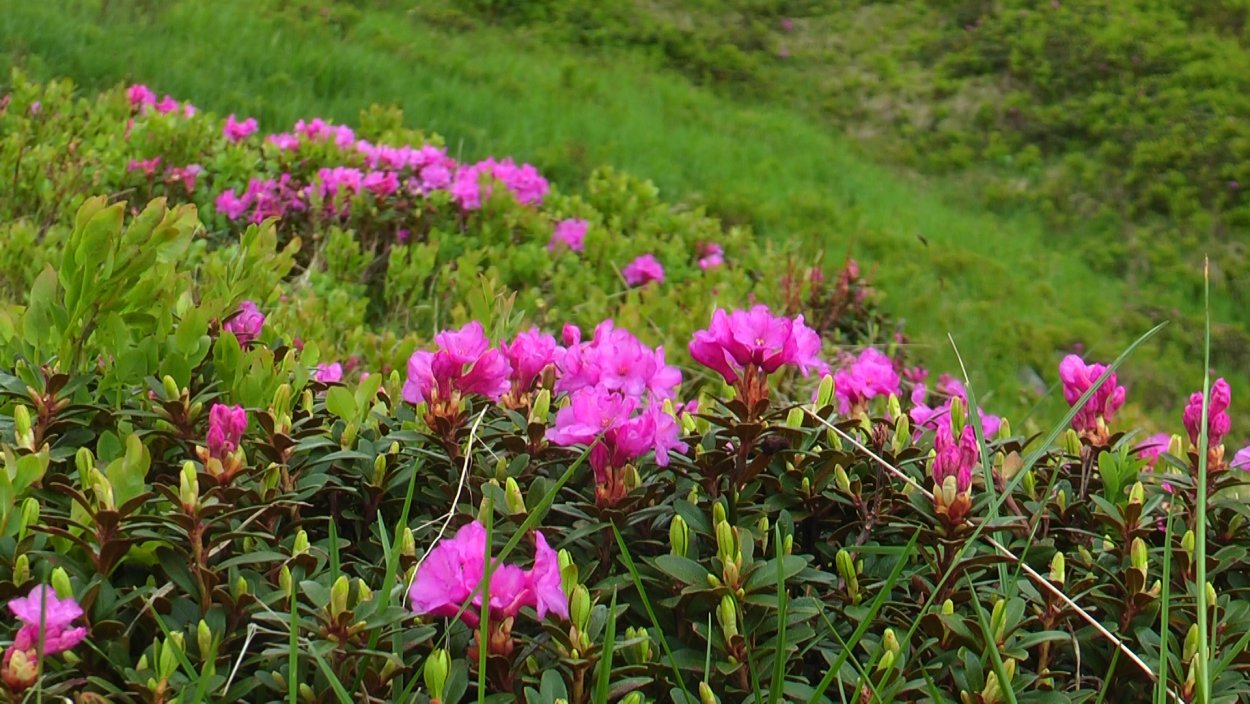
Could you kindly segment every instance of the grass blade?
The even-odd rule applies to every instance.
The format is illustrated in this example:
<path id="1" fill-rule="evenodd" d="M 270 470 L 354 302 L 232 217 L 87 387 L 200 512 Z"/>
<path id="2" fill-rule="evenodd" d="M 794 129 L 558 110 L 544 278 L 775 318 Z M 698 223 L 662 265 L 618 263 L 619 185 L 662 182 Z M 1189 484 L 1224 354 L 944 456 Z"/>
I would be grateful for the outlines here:
<path id="1" fill-rule="evenodd" d="M 777 646 L 774 656 L 774 668 L 769 689 L 769 704 L 777 704 L 780 700 L 784 686 L 786 658 L 786 635 L 788 596 L 785 586 L 784 562 L 781 548 L 782 544 L 782 539 L 779 525 L 774 525 L 774 542 L 777 566 L 777 595 L 778 607 Z"/>
<path id="2" fill-rule="evenodd" d="M 479 584 L 482 594 L 482 607 L 480 611 L 478 654 L 478 683 L 477 700 L 479 704 L 484 704 L 486 696 L 486 667 L 489 648 L 490 596 L 490 583 L 494 566 L 494 562 L 491 557 L 493 537 L 493 524 L 494 512 L 491 498 L 487 495 L 483 497 L 483 510 L 486 534 L 483 576 Z"/>
<path id="3" fill-rule="evenodd" d="M 1208 498 L 1208 484 L 1207 479 L 1209 435 L 1208 431 L 1210 392 L 1210 349 L 1209 260 L 1204 260 L 1204 368 L 1203 391 L 1198 456 L 1199 460 L 1197 483 L 1195 541 L 1197 620 L 1199 645 L 1195 660 L 1196 700 L 1199 704 L 1210 704 L 1211 686 L 1209 675 L 1210 641 L 1206 587 L 1207 582 L 1206 575 L 1207 536 L 1206 521 Z"/>
<path id="4" fill-rule="evenodd" d="M 999 683 L 999 689 L 1006 699 L 1008 704 L 1015 704 L 1017 700 L 1001 656 L 992 625 L 986 616 L 985 611 L 978 598 L 972 598 L 971 603 L 975 608 L 977 619 L 986 642 L 986 649 L 990 657 L 993 668 Z M 965 578 L 972 593 L 976 594 L 976 588 L 969 575 L 965 572 Z M 1118 658 L 1119 653 L 1117 649 L 1115 658 Z M 1004 609 L 1004 619 L 1006 618 Z"/>
<path id="5" fill-rule="evenodd" d="M 604 645 L 598 664 L 598 670 L 595 688 L 592 701 L 596 704 L 607 704 L 611 675 L 616 635 L 616 621 L 617 591 L 614 587 L 612 594 L 609 610 L 609 616 L 606 626 Z"/>
<path id="6" fill-rule="evenodd" d="M 614 524 L 610 524 L 617 543 L 621 551 L 621 558 L 630 574 L 633 582 L 646 611 L 659 639 L 673 673 L 677 685 L 681 690 L 687 702 L 697 701 L 686 688 L 679 672 L 671 649 L 656 616 L 632 557 L 622 535 Z"/>

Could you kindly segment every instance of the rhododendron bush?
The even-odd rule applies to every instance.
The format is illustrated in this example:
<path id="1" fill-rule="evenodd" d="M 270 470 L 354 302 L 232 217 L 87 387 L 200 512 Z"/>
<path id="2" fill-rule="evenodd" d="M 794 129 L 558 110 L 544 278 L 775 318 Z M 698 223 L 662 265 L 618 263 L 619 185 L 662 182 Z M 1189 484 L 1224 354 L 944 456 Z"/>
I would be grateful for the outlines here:
<path id="1" fill-rule="evenodd" d="M 1070 408 L 1065 418 L 1005 418 L 964 374 L 930 373 L 900 343 L 866 344 L 867 319 L 829 311 L 864 310 L 857 270 L 789 272 L 772 287 L 747 287 L 740 245 L 627 189 L 606 192 L 598 205 L 557 194 L 535 169 L 502 158 L 464 164 L 435 149 L 392 147 L 386 129 L 369 138 L 314 119 L 271 135 L 239 115 L 209 125 L 207 114 L 149 90 L 116 91 L 96 105 L 59 99 L 54 85 L 41 92 L 43 108 L 121 129 L 116 147 L 162 134 L 161 163 L 127 172 L 120 150 L 89 157 L 106 197 L 82 197 L 38 184 L 19 174 L 31 202 L 12 232 L 44 227 L 44 246 L 0 313 L 0 640 L 0 697 L 14 702 L 67 697 L 83 702 L 443 702 L 1084 701 L 1195 701 L 1204 684 L 1229 702 L 1248 698 L 1250 439 L 1232 432 L 1230 384 L 1195 371 L 1195 395 L 1166 428 L 1130 428 L 1120 411 L 1132 396 L 1111 360 L 1057 358 L 1049 377 Z M 527 274 L 539 293 L 466 283 L 449 314 L 422 298 L 471 268 L 473 247 L 568 263 L 572 286 L 616 286 L 581 309 Z M 421 252 L 446 276 L 391 299 L 372 267 Z M 382 318 L 425 305 L 421 331 Z M 170 162 L 204 168 L 171 184 L 156 177 Z M 287 169 L 250 185 L 256 162 Z M 682 296 L 707 297 L 647 321 Z M 634 218 L 638 243 L 613 223 Z"/>
<path id="2" fill-rule="evenodd" d="M 388 701 L 461 701 L 481 694 L 534 701 L 740 701 L 778 690 L 786 700 L 919 699 L 934 691 L 976 702 L 1005 701 L 1005 692 L 1080 700 L 1108 690 L 1133 701 L 1151 692 L 1163 661 L 1177 697 L 1192 698 L 1195 682 L 1196 529 L 1205 530 L 1207 596 L 1219 615 L 1213 651 L 1233 654 L 1214 677 L 1225 691 L 1243 691 L 1244 620 L 1247 454 L 1228 435 L 1230 386 L 1219 378 L 1197 393 L 1169 433 L 1145 438 L 1115 418 L 1127 395 L 1111 367 L 1069 356 L 1054 369 L 1072 412 L 1048 437 L 1017 435 L 957 379 L 912 366 L 896 348 L 840 350 L 799 316 L 766 307 L 716 309 L 688 339 L 684 368 L 613 320 L 550 331 L 476 320 L 440 332 L 390 372 L 323 358 L 312 340 L 297 345 L 274 336 L 266 307 L 241 293 L 295 265 L 271 223 L 253 228 L 190 276 L 195 223 L 189 209 L 153 204 L 134 217 L 93 199 L 79 210 L 61 256 L 3 318 L 4 471 L 0 493 L 0 590 L 12 618 L 0 679 L 7 698 L 76 692 L 117 700 L 315 701 L 328 690 Z M 1156 634 L 1166 604 L 1167 658 Z"/>

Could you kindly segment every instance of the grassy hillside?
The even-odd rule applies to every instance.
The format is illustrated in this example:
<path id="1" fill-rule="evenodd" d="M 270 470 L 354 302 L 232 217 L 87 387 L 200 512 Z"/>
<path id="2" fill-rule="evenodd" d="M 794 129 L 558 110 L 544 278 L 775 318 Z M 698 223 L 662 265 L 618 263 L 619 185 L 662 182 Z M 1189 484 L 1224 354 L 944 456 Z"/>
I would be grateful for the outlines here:
<path id="1" fill-rule="evenodd" d="M 968 195 L 874 165 L 851 141 L 801 109 L 724 95 L 665 68 L 666 60 L 626 43 L 605 49 L 547 41 L 542 33 L 525 33 L 379 3 L 358 10 L 344 4 L 229 1 L 123 5 L 52 0 L 40 3 L 9 3 L 0 17 L 1 61 L 22 66 L 36 77 L 70 76 L 87 88 L 138 80 L 216 111 L 258 116 L 264 126 L 283 129 L 297 118 L 318 115 L 349 121 L 372 102 L 402 106 L 409 124 L 438 131 L 464 156 L 483 156 L 484 147 L 533 161 L 562 185 L 609 163 L 652 179 L 671 197 L 706 207 L 730 223 L 748 223 L 766 238 L 798 240 L 832 260 L 853 254 L 888 294 L 887 309 L 905 322 L 922 358 L 941 368 L 956 367 L 946 334 L 954 335 L 972 372 L 995 391 L 994 408 L 1017 413 L 1034 401 L 1018 389 L 1053 379 L 1059 352 L 1079 342 L 1092 356 L 1110 358 L 1157 316 L 1125 305 L 1132 293 L 1115 276 L 1096 272 L 1068 241 L 1055 239 L 1035 216 L 992 214 L 970 205 Z M 1178 326 L 1169 343 L 1136 360 L 1124 376 L 1155 416 L 1175 416 L 1177 394 L 1199 383 L 1192 330 Z"/>

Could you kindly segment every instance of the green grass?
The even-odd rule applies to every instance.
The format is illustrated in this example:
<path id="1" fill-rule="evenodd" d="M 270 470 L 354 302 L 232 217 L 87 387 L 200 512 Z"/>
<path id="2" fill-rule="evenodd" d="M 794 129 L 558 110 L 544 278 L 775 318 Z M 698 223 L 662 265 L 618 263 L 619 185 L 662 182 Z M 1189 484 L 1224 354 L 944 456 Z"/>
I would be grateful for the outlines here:
<path id="1" fill-rule="evenodd" d="M 273 10 L 277 2 L 171 2 L 145 13 L 115 5 L 103 13 L 96 3 L 51 0 L 13 5 L 0 14 L 0 63 L 16 63 L 38 78 L 69 76 L 88 89 L 137 80 L 211 110 L 258 116 L 264 129 L 286 129 L 297 118 L 319 115 L 352 122 L 372 102 L 402 106 L 408 123 L 442 133 L 454 153 L 473 156 L 510 154 L 536 163 L 567 188 L 601 163 L 616 166 L 653 179 L 669 197 L 704 205 L 731 222 L 750 223 L 764 238 L 800 244 L 833 260 L 854 254 L 886 293 L 886 310 L 904 320 L 923 360 L 945 371 L 957 366 L 945 333 L 952 332 L 977 380 L 988 384 L 982 398 L 989 409 L 1017 414 L 1031 403 L 1016 393 L 1022 378 L 1053 378 L 1060 348 L 1080 339 L 1094 356 L 1110 357 L 1120 340 L 1099 338 L 1126 298 L 1123 284 L 1094 274 L 1076 253 L 1055 246 L 1037 219 L 990 214 L 968 207 L 960 195 L 873 164 L 857 152 L 854 144 L 796 111 L 731 100 L 661 70 L 638 52 L 600 53 L 541 45 L 499 30 L 476 28 L 464 33 L 436 29 L 399 10 L 334 11 L 335 27 L 314 9 Z"/>

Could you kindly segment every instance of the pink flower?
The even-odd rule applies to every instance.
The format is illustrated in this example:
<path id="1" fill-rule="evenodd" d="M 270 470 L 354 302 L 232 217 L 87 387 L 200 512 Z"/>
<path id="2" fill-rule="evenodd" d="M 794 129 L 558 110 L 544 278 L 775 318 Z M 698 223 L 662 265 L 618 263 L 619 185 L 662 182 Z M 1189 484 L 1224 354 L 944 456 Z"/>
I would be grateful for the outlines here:
<path id="1" fill-rule="evenodd" d="M 1126 395 L 1125 387 L 1117 385 L 1116 375 L 1112 373 L 1074 417 L 1072 422 L 1073 428 L 1080 432 L 1095 431 L 1099 429 L 1099 419 L 1105 424 L 1111 420 L 1116 411 L 1123 405 Z M 1069 405 L 1075 405 L 1080 398 L 1106 370 L 1106 366 L 1101 364 L 1086 364 L 1078 355 L 1067 355 L 1058 367 L 1063 387 L 1063 395 Z"/>
<path id="2" fill-rule="evenodd" d="M 559 348 L 554 336 L 540 332 L 536 327 L 518 334 L 511 344 L 503 343 L 500 346 L 511 367 L 511 389 L 518 392 L 529 391 L 546 368 L 555 364 Z"/>
<path id="3" fill-rule="evenodd" d="M 127 90 L 127 96 L 132 108 L 132 109 L 138 109 L 156 105 L 156 97 L 154 92 L 144 84 L 134 84 Z"/>
<path id="4" fill-rule="evenodd" d="M 238 448 L 247 426 L 247 415 L 242 406 L 229 406 L 222 404 L 215 404 L 210 408 L 209 429 L 206 436 L 206 444 L 209 456 L 221 460 L 234 453 Z"/>
<path id="5" fill-rule="evenodd" d="M 4 664 L 8 665 L 14 651 L 38 651 L 40 638 L 42 634 L 42 652 L 46 657 L 71 649 L 85 638 L 88 630 L 84 627 L 70 627 L 71 623 L 83 615 L 83 610 L 73 598 L 60 599 L 50 587 L 43 585 L 36 585 L 27 596 L 11 599 L 7 604 L 8 608 L 23 625 L 14 637 L 14 642 L 5 653 Z"/>
<path id="6" fill-rule="evenodd" d="M 681 372 L 675 367 L 666 364 L 663 347 L 651 348 L 643 344 L 627 330 L 615 328 L 612 320 L 605 320 L 596 327 L 591 342 L 580 343 L 580 332 L 575 327 L 566 325 L 564 332 L 566 349 L 557 361 L 560 374 L 554 390 L 571 392 L 589 386 L 600 386 L 609 391 L 618 391 L 628 396 L 637 398 L 648 392 L 660 400 L 675 398 L 676 388 L 681 382 Z"/>
<path id="7" fill-rule="evenodd" d="M 398 191 L 400 185 L 397 173 L 392 171 L 380 172 L 382 171 L 371 171 L 364 176 L 362 184 L 365 189 L 371 192 L 379 199 L 387 197 Z"/>
<path id="8" fill-rule="evenodd" d="M 1231 427 L 1231 420 L 1227 412 L 1231 402 L 1231 388 L 1224 378 L 1218 378 L 1211 387 L 1208 408 L 1208 445 L 1212 448 L 1221 444 L 1224 436 L 1228 433 Z M 1183 414 L 1183 421 L 1191 442 L 1196 446 L 1200 440 L 1203 397 L 1201 392 L 1195 392 L 1191 396 Z"/>
<path id="9" fill-rule="evenodd" d="M 664 269 L 658 260 L 651 254 L 647 253 L 639 256 L 624 267 L 621 272 L 628 285 L 632 287 L 641 286 L 653 282 L 662 283 L 664 279 Z"/>
<path id="10" fill-rule="evenodd" d="M 169 95 L 165 95 L 160 101 L 156 103 L 154 107 L 158 113 L 165 114 L 171 113 L 175 111 L 179 108 L 179 103 Z"/>
<path id="11" fill-rule="evenodd" d="M 238 121 L 233 113 L 227 116 L 223 128 L 223 135 L 227 141 L 234 143 L 239 142 L 258 131 L 258 125 L 255 118 L 248 118 L 242 121 Z"/>
<path id="12" fill-rule="evenodd" d="M 181 183 L 185 190 L 189 193 L 194 191 L 198 176 L 203 172 L 203 167 L 197 164 L 192 164 L 184 167 L 171 167 L 166 172 L 165 180 L 169 183 Z"/>
<path id="13" fill-rule="evenodd" d="M 233 189 L 228 189 L 217 196 L 214 202 L 215 208 L 231 220 L 238 220 L 251 206 L 252 198 L 250 194 L 246 194 L 241 198 L 237 195 Z"/>
<path id="14" fill-rule="evenodd" d="M 1247 446 L 1236 453 L 1230 464 L 1231 468 L 1240 470 L 1250 472 L 1250 446 Z"/>
<path id="15" fill-rule="evenodd" d="M 266 138 L 267 142 L 275 146 L 280 150 L 287 151 L 291 151 L 297 149 L 300 143 L 298 136 L 290 133 L 278 133 L 270 135 Z"/>
<path id="16" fill-rule="evenodd" d="M 249 300 L 245 300 L 240 305 L 238 312 L 228 321 L 223 325 L 224 329 L 232 332 L 240 344 L 246 344 L 258 337 L 263 327 L 266 316 L 260 312 L 255 303 Z"/>
<path id="17" fill-rule="evenodd" d="M 697 263 L 701 270 L 707 270 L 719 267 L 723 264 L 723 248 L 718 243 L 708 242 L 702 248 L 701 256 Z"/>
<path id="18" fill-rule="evenodd" d="M 149 178 L 153 176 L 161 161 L 161 157 L 157 156 L 146 160 L 129 160 L 127 167 L 127 171 L 141 171 Z"/>
<path id="19" fill-rule="evenodd" d="M 458 530 L 454 538 L 441 540 L 429 553 L 419 567 L 409 590 L 410 607 L 415 613 L 443 617 L 454 617 L 480 584 L 486 570 L 487 537 L 485 528 L 475 520 Z M 489 589 L 489 607 L 492 619 L 515 617 L 524 606 L 532 606 L 540 619 L 549 612 L 568 618 L 568 601 L 561 587 L 558 559 L 542 534 L 535 531 L 535 565 L 527 571 L 510 564 L 497 564 L 493 566 Z M 481 620 L 482 594 L 478 592 L 460 616 L 467 625 L 476 626 Z"/>
<path id="20" fill-rule="evenodd" d="M 840 414 L 845 415 L 850 414 L 854 409 L 863 407 L 868 401 L 877 396 L 901 395 L 900 379 L 890 358 L 875 348 L 869 347 L 864 349 L 849 367 L 840 370 L 834 374 L 834 383 L 835 393 L 839 401 Z"/>
<path id="21" fill-rule="evenodd" d="M 958 397 L 964 402 L 964 407 L 968 408 L 968 398 L 963 384 L 949 375 L 944 374 L 939 377 L 939 390 L 949 396 L 941 406 L 931 407 L 925 404 L 927 393 L 924 384 L 917 385 L 913 390 L 912 397 L 913 407 L 908 414 L 916 428 L 931 428 L 940 433 L 950 433 L 951 423 L 950 415 L 953 398 Z M 978 406 L 977 413 L 981 420 L 983 438 L 995 437 L 1001 426 L 1001 417 L 986 413 Z"/>
<path id="22" fill-rule="evenodd" d="M 979 449 L 974 431 L 971 426 L 965 425 L 956 443 L 950 428 L 936 435 L 934 448 L 936 453 L 933 461 L 932 474 L 936 485 L 941 487 L 947 477 L 954 477 L 956 481 L 956 492 L 967 493 L 970 489 L 973 469 L 979 461 Z"/>
<path id="23" fill-rule="evenodd" d="M 547 246 L 548 251 L 555 251 L 558 246 L 565 246 L 576 253 L 584 250 L 584 239 L 590 223 L 582 219 L 565 219 L 556 224 L 552 237 Z"/>
<path id="24" fill-rule="evenodd" d="M 679 428 L 675 419 L 653 402 L 634 415 L 641 405 L 638 399 L 599 387 L 587 387 L 570 394 L 570 404 L 557 412 L 554 426 L 547 431 L 546 439 L 558 445 L 590 444 L 602 436 L 602 441 L 591 450 L 590 460 L 598 484 L 608 481 L 608 470 L 621 467 L 654 450 L 657 466 L 668 466 L 670 450 L 685 452 L 688 446 L 679 439 Z"/>
<path id="25" fill-rule="evenodd" d="M 499 349 L 491 348 L 481 323 L 474 320 L 457 331 L 445 330 L 434 337 L 439 349 L 435 352 L 421 350 L 413 353 L 408 362 L 408 377 L 402 391 L 405 400 L 414 404 L 435 400 L 451 399 L 454 392 L 475 393 L 497 401 L 509 390 L 511 368 L 507 358 Z"/>
<path id="26" fill-rule="evenodd" d="M 314 380 L 320 383 L 328 384 L 341 382 L 343 375 L 343 366 L 338 361 L 330 364 L 319 364 L 316 369 L 314 375 Z"/>
<path id="27" fill-rule="evenodd" d="M 1167 452 L 1172 437 L 1166 433 L 1158 433 L 1147 438 L 1137 445 L 1135 449 L 1139 454 L 1140 458 L 1146 461 L 1146 467 L 1154 467 L 1160 457 Z"/>
<path id="28" fill-rule="evenodd" d="M 708 329 L 696 331 L 689 345 L 689 351 L 694 360 L 721 374 L 728 383 L 735 384 L 746 367 L 753 367 L 767 374 L 785 366 L 795 367 L 806 377 L 811 371 L 826 372 L 828 368 L 819 358 L 821 342 L 818 333 L 805 325 L 802 314 L 792 319 L 773 315 L 765 305 L 757 305 L 748 310 L 738 310 L 728 313 L 723 309 L 716 309 Z"/>

